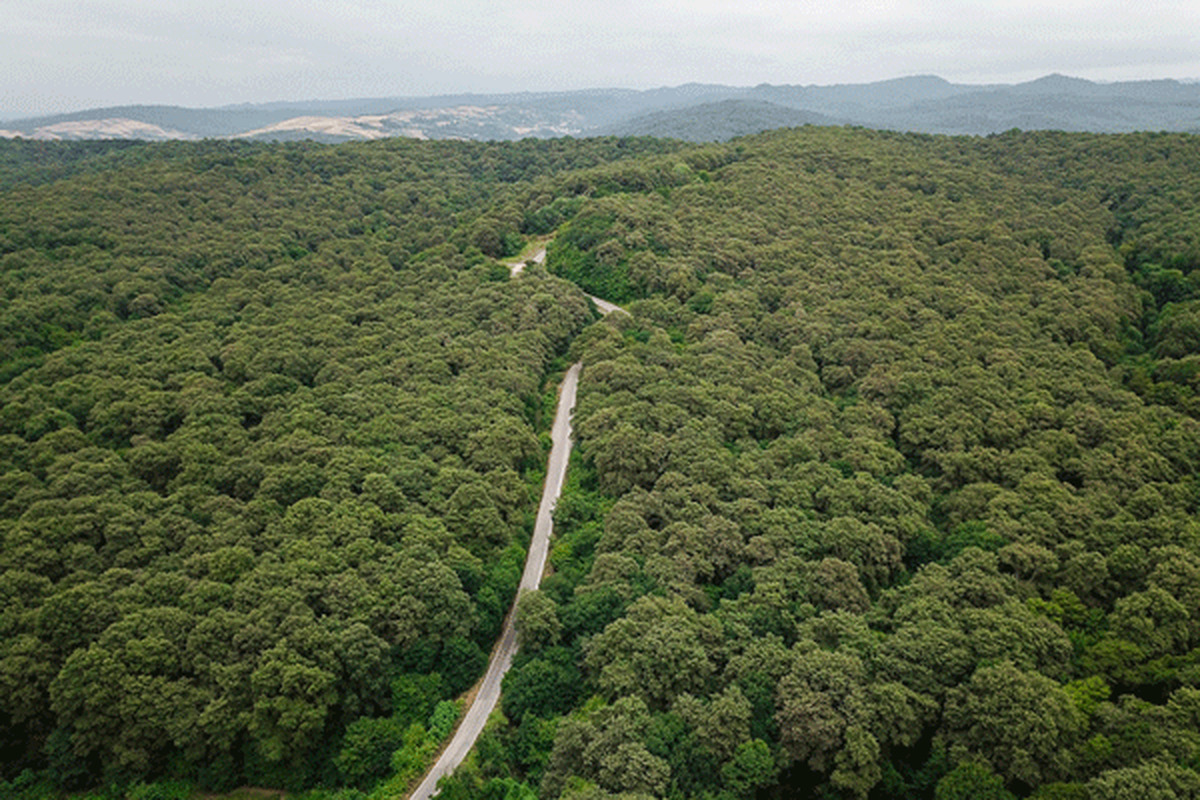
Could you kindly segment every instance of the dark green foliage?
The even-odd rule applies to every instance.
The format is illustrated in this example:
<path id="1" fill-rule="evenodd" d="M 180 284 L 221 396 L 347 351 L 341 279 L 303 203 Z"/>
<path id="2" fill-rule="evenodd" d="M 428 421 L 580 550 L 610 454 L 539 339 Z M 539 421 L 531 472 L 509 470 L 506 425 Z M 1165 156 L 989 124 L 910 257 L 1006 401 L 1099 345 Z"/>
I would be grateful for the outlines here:
<path id="1" fill-rule="evenodd" d="M 550 266 L 600 295 L 628 279 L 632 318 L 611 318 L 584 333 L 575 345 L 585 364 L 576 421 L 581 455 L 608 507 L 584 574 L 556 596 L 565 642 L 582 648 L 584 676 L 600 696 L 561 720 L 541 790 L 568 797 L 573 776 L 609 792 L 636 790 L 614 764 L 638 758 L 685 798 L 748 790 L 736 746 L 764 742 L 777 796 L 1024 796 L 1042 787 L 1049 797 L 1122 786 L 1135 775 L 1185 788 L 1188 774 L 1151 767 L 1167 758 L 1192 764 L 1196 719 L 1171 713 L 1189 704 L 1198 638 L 1200 425 L 1195 420 L 1194 266 L 1184 254 L 1193 246 L 1200 148 L 1195 137 L 1020 135 L 964 140 L 811 129 L 741 140 L 702 182 L 603 183 L 560 233 Z M 742 732 L 714 763 L 700 754 L 701 715 L 732 684 L 742 693 L 723 728 Z M 614 737 L 605 709 L 636 701 L 654 720 Z"/>
<path id="2" fill-rule="evenodd" d="M 740 744 L 732 759 L 723 766 L 722 774 L 726 784 L 735 797 L 752 797 L 757 788 L 771 785 L 776 779 L 776 767 L 768 745 L 760 739 L 754 739 Z"/>
<path id="3" fill-rule="evenodd" d="M 505 682 L 502 711 L 448 797 L 602 797 L 626 793 L 672 797 L 1189 797 L 1200 787 L 1200 429 L 1196 233 L 1200 144 L 1192 136 L 1016 134 L 974 140 L 810 128 L 617 161 L 614 141 L 496 145 L 387 143 L 339 148 L 208 143 L 82 155 L 53 182 L 15 186 L 0 199 L 0 257 L 6 313 L 0 415 L 0 776 L 22 791 L 180 778 L 217 788 L 227 777 L 296 788 L 340 781 L 401 794 L 453 724 L 451 698 L 475 683 L 519 582 L 543 456 L 549 374 L 582 359 L 573 474 L 557 508 L 550 577 L 522 612 L 526 642 Z M 511 281 L 486 257 L 514 251 L 516 234 L 555 229 L 548 269 L 631 309 L 595 324 L 578 289 L 540 269 Z M 135 206 L 158 227 L 124 224 Z"/>
<path id="4" fill-rule="evenodd" d="M 526 212 L 522 230 L 535 235 L 542 235 L 552 232 L 564 222 L 571 219 L 578 213 L 584 202 L 582 197 L 559 197 L 536 209 Z"/>
<path id="5" fill-rule="evenodd" d="M 161 782 L 150 784 L 139 783 L 129 789 L 126 795 L 127 800 L 189 800 L 192 794 L 192 788 L 188 784 L 177 782 Z"/>
<path id="6" fill-rule="evenodd" d="M 334 759 L 341 779 L 345 784 L 366 787 L 387 776 L 391 768 L 391 754 L 403 746 L 405 726 L 396 718 L 360 718 L 347 728 L 339 754 Z"/>
<path id="7" fill-rule="evenodd" d="M 988 767 L 978 762 L 967 761 L 960 764 L 938 782 L 934 796 L 936 800 L 1014 800 L 1014 795 L 1005 789 L 1003 780 Z"/>
<path id="8" fill-rule="evenodd" d="M 6 140 L 0 150 L 0 190 L 7 190 L 18 184 L 37 185 L 54 181 L 77 173 L 96 169 L 99 163 L 106 166 L 122 154 L 143 149 L 145 144 L 136 141 L 102 140 L 70 142 L 44 141 L 29 139 Z"/>
<path id="9" fill-rule="evenodd" d="M 443 683 L 440 675 L 435 673 L 428 675 L 405 673 L 394 679 L 391 684 L 392 700 L 392 715 L 403 728 L 412 723 L 424 721 L 431 714 L 439 699 L 447 693 L 443 688 Z"/>
<path id="10" fill-rule="evenodd" d="M 545 650 L 536 657 L 515 665 L 504 679 L 502 699 L 503 709 L 506 716 L 513 720 L 520 720 L 528 714 L 540 717 L 546 717 L 566 712 L 573 707 L 579 695 L 580 675 L 575 663 L 576 653 L 560 647 Z"/>
<path id="11" fill-rule="evenodd" d="M 641 115 L 612 126 L 610 130 L 615 133 L 637 134 L 680 139 L 693 142 L 726 141 L 735 137 L 780 128 L 808 125 L 838 125 L 838 120 L 824 114 L 787 107 L 760 100 L 737 100 L 731 99 Z"/>
<path id="12" fill-rule="evenodd" d="M 585 253 L 569 241 L 556 240 L 551 249 L 552 254 L 548 257 L 555 274 L 577 283 L 588 292 L 616 302 L 625 302 L 633 296 L 626 268 L 619 264 L 600 262 L 594 253 Z"/>
<path id="13" fill-rule="evenodd" d="M 1003 537 L 987 530 L 986 524 L 980 521 L 973 521 L 960 524 L 952 531 L 944 536 L 929 530 L 920 531 L 907 548 L 906 559 L 914 565 L 919 565 L 932 561 L 948 562 L 968 547 L 976 547 L 983 550 L 994 552 L 1002 547 L 1006 543 Z"/>
<path id="14" fill-rule="evenodd" d="M 556 727 L 556 719 L 542 719 L 531 714 L 524 714 L 512 740 L 512 762 L 527 776 L 530 783 L 535 785 L 540 782 L 543 772 L 553 746 Z"/>
<path id="15" fill-rule="evenodd" d="M 452 775 L 448 777 L 441 783 L 438 796 L 447 800 L 537 800 L 537 796 L 529 785 L 509 777 L 502 778 L 494 777 L 485 781 L 477 775 L 471 775 L 469 768 L 461 768 Z"/>
<path id="16" fill-rule="evenodd" d="M 443 678 L 450 695 L 457 695 L 467 690 L 483 672 L 488 657 L 474 641 L 461 637 L 455 637 L 444 642 L 439 661 L 443 666 Z"/>

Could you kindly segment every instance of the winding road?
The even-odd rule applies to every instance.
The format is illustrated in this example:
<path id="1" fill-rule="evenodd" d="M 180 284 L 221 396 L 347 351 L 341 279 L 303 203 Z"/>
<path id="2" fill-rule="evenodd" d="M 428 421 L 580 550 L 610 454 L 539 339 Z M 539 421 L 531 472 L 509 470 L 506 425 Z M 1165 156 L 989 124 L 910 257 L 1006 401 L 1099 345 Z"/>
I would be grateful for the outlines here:
<path id="1" fill-rule="evenodd" d="M 468 755 L 499 700 L 502 680 L 511 666 L 517 647 L 517 638 L 514 624 L 516 603 L 522 592 L 537 589 L 545 567 L 553 525 L 552 512 L 562 490 L 572 445 L 571 421 L 582 363 L 575 363 L 567 371 L 560 386 L 557 406 L 551 434 L 552 446 L 548 462 L 545 482 L 526 562 L 517 597 L 506 618 L 501 635 L 493 649 L 485 675 L 471 704 L 447 746 L 413 793 L 409 800 L 427 800 L 437 793 L 437 783 L 440 778 L 453 772 Z M 589 295 L 600 311 L 606 315 L 615 311 L 625 313 L 619 306 Z M 522 262 L 508 264 L 513 278 L 522 272 L 526 264 Z M 543 247 L 529 260 L 541 264 L 547 254 Z"/>

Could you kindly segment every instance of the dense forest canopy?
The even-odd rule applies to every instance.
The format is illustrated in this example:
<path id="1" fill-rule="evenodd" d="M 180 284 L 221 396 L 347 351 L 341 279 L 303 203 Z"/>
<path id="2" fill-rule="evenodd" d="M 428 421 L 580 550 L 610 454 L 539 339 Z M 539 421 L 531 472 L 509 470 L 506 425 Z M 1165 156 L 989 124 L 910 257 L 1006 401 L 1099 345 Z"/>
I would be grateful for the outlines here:
<path id="1" fill-rule="evenodd" d="M 1010 134 L 966 139 L 807 127 L 712 145 L 616 139 L 495 144 L 389 142 L 361 145 L 0 146 L 0 217 L 0 459 L 0 706 L 4 779 L 30 792 L 173 778 L 216 790 L 244 781 L 353 795 L 396 783 L 445 732 L 448 701 L 474 681 L 515 590 L 537 493 L 554 375 L 570 358 L 584 361 L 576 418 L 577 456 L 557 513 L 552 575 L 518 607 L 523 647 L 504 685 L 503 709 L 443 798 L 1048 798 L 1200 797 L 1200 138 L 1183 135 Z M 513 281 L 498 262 L 532 236 L 552 236 L 547 265 Z M 597 322 L 576 285 L 631 310 Z"/>
<path id="2" fill-rule="evenodd" d="M 381 776 L 370 747 L 396 749 L 410 720 L 425 724 L 433 705 L 472 684 L 516 588 L 541 470 L 542 378 L 591 314 L 579 289 L 541 273 L 515 283 L 492 259 L 513 246 L 520 217 L 475 210 L 503 186 L 548 173 L 672 145 L 598 140 L 498 146 L 394 143 L 357 149 L 206 144 L 112 150 L 35 146 L 73 176 L 36 186 L 34 160 L 9 153 L 11 187 L 0 198 L 0 244 L 4 297 L 0 313 L 2 522 L 2 742 L 5 780 L 27 768 L 44 769 L 64 789 L 166 773 L 222 789 L 243 781 L 282 786 L 357 782 Z"/>

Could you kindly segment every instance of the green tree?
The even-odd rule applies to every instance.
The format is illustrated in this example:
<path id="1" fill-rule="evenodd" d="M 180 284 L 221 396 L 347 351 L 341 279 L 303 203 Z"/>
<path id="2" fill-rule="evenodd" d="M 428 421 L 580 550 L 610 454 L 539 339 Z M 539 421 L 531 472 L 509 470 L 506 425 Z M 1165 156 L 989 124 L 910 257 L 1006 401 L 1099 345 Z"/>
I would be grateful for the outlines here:
<path id="1" fill-rule="evenodd" d="M 961 763 L 953 770 L 938 781 L 935 793 L 936 800 L 972 800 L 976 798 L 992 800 L 1014 800 L 1015 796 L 1005 788 L 1003 779 L 996 775 L 988 765 L 977 761 L 966 761 Z"/>
<path id="2" fill-rule="evenodd" d="M 947 698 L 945 714 L 950 742 L 989 759 L 1000 775 L 1010 781 L 1019 780 L 1030 786 L 1066 777 L 1072 767 L 1069 747 L 1079 735 L 1082 725 L 1082 716 L 1066 692 L 1053 681 L 1035 673 L 1026 673 L 1006 662 L 993 667 L 980 667 L 963 687 L 952 689 Z"/>
<path id="3" fill-rule="evenodd" d="M 558 643 L 561 636 L 562 627 L 557 614 L 557 606 L 553 599 L 538 590 L 522 592 L 517 604 L 515 621 L 520 647 L 529 652 L 536 652 L 546 647 L 551 647 Z"/>

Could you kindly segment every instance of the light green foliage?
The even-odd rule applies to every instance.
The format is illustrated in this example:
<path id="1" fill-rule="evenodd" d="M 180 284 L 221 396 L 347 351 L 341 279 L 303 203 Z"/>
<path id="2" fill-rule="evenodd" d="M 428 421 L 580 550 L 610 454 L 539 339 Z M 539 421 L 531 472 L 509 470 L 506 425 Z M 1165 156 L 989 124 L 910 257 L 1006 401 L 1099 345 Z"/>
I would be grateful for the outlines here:
<path id="1" fill-rule="evenodd" d="M 587 666 L 597 674 L 600 686 L 613 695 L 633 695 L 656 707 L 662 707 L 681 692 L 703 692 L 714 670 L 709 649 L 715 647 L 720 637 L 713 620 L 700 616 L 680 601 L 645 596 L 631 606 L 626 617 L 612 624 L 590 641 L 586 658 Z"/>
<path id="2" fill-rule="evenodd" d="M 845 731 L 845 745 L 835 758 L 835 768 L 829 777 L 832 785 L 859 798 L 866 798 L 871 789 L 880 781 L 882 774 L 880 763 L 881 752 L 878 741 L 867 731 L 860 726 L 852 726 Z"/>
<path id="3" fill-rule="evenodd" d="M 566 718 L 560 722 L 551 756 L 541 786 L 541 795 L 555 798 L 563 792 L 568 776 L 579 775 L 594 781 L 603 790 L 614 793 L 642 793 L 659 796 L 666 787 L 671 769 L 663 759 L 651 753 L 640 740 L 652 720 L 646 705 L 638 698 L 625 698 L 612 705 L 601 705 L 585 716 Z"/>
<path id="4" fill-rule="evenodd" d="M 405 786 L 423 773 L 439 746 L 439 741 L 430 736 L 424 727 L 418 723 L 413 723 L 404 733 L 401 747 L 392 753 L 391 766 L 394 776 L 388 783 L 394 785 Z"/>
<path id="5" fill-rule="evenodd" d="M 951 741 L 989 760 L 1003 777 L 1033 785 L 1067 776 L 1071 767 L 1069 748 L 1077 738 L 1082 727 L 1083 715 L 1072 700 L 1071 695 L 1044 676 L 1024 672 L 1006 662 L 996 666 L 980 668 L 965 685 L 950 691 L 945 711 Z"/>
<path id="6" fill-rule="evenodd" d="M 504 679 L 501 701 L 506 715 L 512 720 L 520 720 L 527 713 L 541 717 L 550 716 L 568 711 L 574 704 L 580 692 L 581 677 L 575 661 L 575 654 L 563 648 L 551 648 L 540 653 L 537 657 L 525 660 L 525 652 Z"/>
<path id="7" fill-rule="evenodd" d="M 937 782 L 934 800 L 1015 800 L 1015 796 L 1005 789 L 1003 780 L 993 772 L 991 768 L 983 763 L 975 761 L 965 761 Z"/>
<path id="8" fill-rule="evenodd" d="M 438 740 L 443 740 L 449 736 L 458 721 L 461 714 L 459 706 L 455 701 L 440 701 L 429 718 L 428 728 L 430 736 Z"/>
<path id="9" fill-rule="evenodd" d="M 1111 690 L 1099 676 L 1091 676 L 1091 677 L 1066 684 L 1063 689 L 1082 715 L 1086 718 L 1094 714 L 1101 704 L 1111 696 Z"/>
<path id="10" fill-rule="evenodd" d="M 1088 783 L 1089 796 L 1098 800 L 1193 800 L 1200 796 L 1200 774 L 1191 769 L 1162 760 L 1144 762 L 1135 767 L 1109 771 L 1101 774 Z"/>

